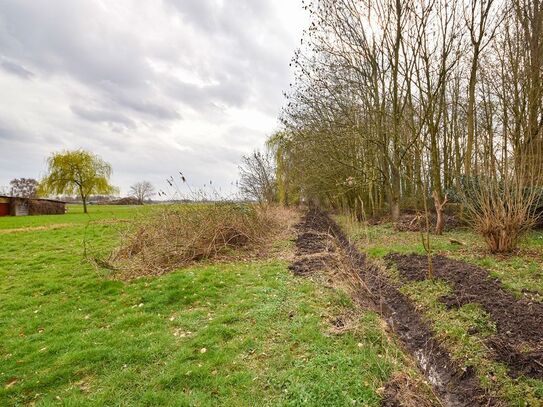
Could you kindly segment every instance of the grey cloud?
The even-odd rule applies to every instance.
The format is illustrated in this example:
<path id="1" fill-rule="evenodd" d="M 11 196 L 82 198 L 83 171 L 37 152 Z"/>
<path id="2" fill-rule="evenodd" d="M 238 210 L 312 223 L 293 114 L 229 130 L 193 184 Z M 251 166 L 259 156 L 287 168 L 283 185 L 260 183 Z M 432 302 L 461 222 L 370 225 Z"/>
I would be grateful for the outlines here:
<path id="1" fill-rule="evenodd" d="M 100 14 L 106 13 L 91 2 L 86 3 L 60 0 L 52 13 L 50 4 L 28 0 L 6 0 L 0 11 L 0 47 L 14 59 L 35 66 L 51 75 L 67 74 L 96 90 L 100 89 L 122 107 L 161 120 L 177 120 L 182 116 L 173 105 L 153 100 L 162 89 L 185 104 L 199 109 L 216 104 L 238 107 L 246 106 L 266 90 L 266 99 L 277 105 L 281 99 L 281 91 L 267 92 L 273 85 L 281 86 L 281 80 L 288 71 L 283 49 L 269 45 L 288 41 L 283 32 L 277 29 L 269 3 L 250 0 L 227 0 L 221 8 L 212 0 L 167 0 L 167 4 L 182 15 L 188 25 L 200 31 L 202 37 L 211 38 L 216 47 L 213 53 L 204 57 L 198 53 L 198 44 L 178 44 L 179 50 L 164 46 L 167 51 L 156 51 L 157 55 L 174 63 L 184 64 L 218 84 L 190 90 L 183 84 L 170 84 L 168 76 L 158 76 L 150 66 L 147 56 L 151 50 L 145 49 L 137 32 L 129 32 L 100 24 Z M 184 47 L 194 47 L 195 58 L 182 56 Z M 268 40 L 263 45 L 257 39 L 264 36 Z M 187 104 L 187 97 L 196 97 Z"/>
<path id="2" fill-rule="evenodd" d="M 260 132 L 256 132 L 255 130 L 240 126 L 233 126 L 228 129 L 226 133 L 228 138 L 232 143 L 234 145 L 249 145 L 258 146 L 258 140 L 261 139 L 262 135 Z"/>
<path id="3" fill-rule="evenodd" d="M 31 141 L 33 137 L 29 134 L 7 126 L 0 122 L 0 143 L 4 143 L 9 142 L 11 143 L 23 141 Z M 5 156 L 5 152 L 9 151 L 9 148 L 5 148 L 7 149 L 1 150 L 4 152 L 0 156 Z"/>
<path id="4" fill-rule="evenodd" d="M 248 87 L 235 83 L 235 80 L 227 81 L 221 83 L 217 85 L 197 85 L 173 79 L 166 87 L 167 92 L 172 96 L 194 110 L 205 111 L 215 110 L 219 106 L 223 105 L 235 107 L 242 107 L 248 103 L 251 93 Z"/>
<path id="5" fill-rule="evenodd" d="M 182 119 L 181 115 L 173 108 L 156 103 L 147 100 L 141 99 L 120 99 L 121 103 L 125 106 L 129 107 L 135 111 L 149 115 L 159 119 L 167 120 Z"/>
<path id="6" fill-rule="evenodd" d="M 184 62 L 193 66 L 198 65 L 206 77 L 221 84 L 213 89 L 218 93 L 212 94 L 212 88 L 201 88 L 197 96 L 210 98 L 214 97 L 234 106 L 246 106 L 258 97 L 264 103 L 274 105 L 275 109 L 265 108 L 270 112 L 276 110 L 282 99 L 281 90 L 289 74 L 288 67 L 289 58 L 285 58 L 285 52 L 289 53 L 292 39 L 278 27 L 269 2 L 249 0 L 226 0 L 220 8 L 214 0 L 168 0 L 169 4 L 177 9 L 184 17 L 186 21 L 200 31 L 203 36 L 212 37 L 217 46 L 217 53 L 212 56 L 213 62 L 189 59 Z M 183 92 L 177 95 L 183 99 Z M 264 93 L 266 98 L 261 98 Z M 178 84 L 178 90 L 182 89 Z"/>
<path id="7" fill-rule="evenodd" d="M 89 3 L 60 0 L 52 12 L 50 3 L 21 0 L 8 0 L 3 3 L 0 13 L 0 48 L 15 60 L 20 60 L 37 67 L 47 75 L 69 75 L 95 91 L 100 90 L 105 93 L 118 89 L 130 89 L 132 98 L 122 98 L 117 93 L 110 97 L 116 98 L 118 103 L 135 111 L 159 119 L 170 120 L 181 117 L 173 109 L 159 105 L 146 99 L 156 93 L 152 85 L 155 75 L 146 58 L 146 53 L 136 32 L 125 32 L 110 26 L 101 26 L 99 17 L 92 14 L 100 13 L 100 8 Z"/>
<path id="8" fill-rule="evenodd" d="M 70 108 L 73 113 L 78 116 L 86 120 L 93 122 L 103 122 L 112 124 L 115 123 L 122 124 L 128 128 L 133 129 L 137 126 L 134 121 L 125 116 L 114 111 L 88 108 L 82 106 L 76 105 L 71 105 Z"/>
<path id="9" fill-rule="evenodd" d="M 150 73 L 150 69 L 141 54 L 137 35 L 117 30 L 113 27 L 104 27 L 99 24 L 101 10 L 91 2 L 75 2 L 68 0 L 59 0 L 54 3 L 25 0 L 4 0 L 0 12 L 0 46 L 15 57 L 26 60 L 48 73 L 67 73 L 81 80 L 96 83 L 107 81 L 125 85 L 136 85 L 141 78 Z"/>
<path id="10" fill-rule="evenodd" d="M 270 18 L 271 12 L 270 4 L 263 1 L 245 0 L 226 0 L 220 7 L 215 0 L 167 0 L 168 3 L 179 11 L 184 16 L 186 20 L 206 33 L 212 32 L 213 33 L 219 32 L 222 34 L 243 33 L 243 28 L 250 24 L 261 24 Z"/>
<path id="11" fill-rule="evenodd" d="M 4 60 L 1 64 L 2 68 L 6 71 L 10 73 L 18 76 L 24 79 L 29 79 L 33 77 L 34 75 L 32 72 L 24 68 L 24 67 L 20 65 L 10 61 Z"/>
<path id="12" fill-rule="evenodd" d="M 207 32 L 212 32 L 217 30 L 217 15 L 218 7 L 209 0 L 167 0 L 167 2 L 183 15 L 187 21 L 197 24 L 199 28 Z"/>

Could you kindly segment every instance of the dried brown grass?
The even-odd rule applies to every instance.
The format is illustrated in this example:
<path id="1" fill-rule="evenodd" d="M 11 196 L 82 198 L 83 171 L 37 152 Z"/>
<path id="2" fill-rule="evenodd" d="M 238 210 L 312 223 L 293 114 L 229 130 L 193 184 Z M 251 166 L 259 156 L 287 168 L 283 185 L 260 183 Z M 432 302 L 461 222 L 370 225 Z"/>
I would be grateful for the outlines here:
<path id="1" fill-rule="evenodd" d="M 381 405 L 385 407 L 399 406 L 404 407 L 430 407 L 442 405 L 439 401 L 433 394 L 429 393 L 427 386 L 423 383 L 414 379 L 410 376 L 402 372 L 396 372 L 386 384 L 384 388 L 379 389 L 383 398 Z"/>
<path id="2" fill-rule="evenodd" d="M 144 218 L 136 220 L 123 231 L 120 245 L 105 263 L 106 266 L 120 273 L 122 277 L 129 278 L 160 274 L 198 262 L 228 255 L 234 253 L 257 251 L 268 245 L 271 237 L 279 228 L 280 222 L 277 211 L 270 207 L 250 204 L 213 203 L 193 205 L 174 205 L 165 207 Z"/>

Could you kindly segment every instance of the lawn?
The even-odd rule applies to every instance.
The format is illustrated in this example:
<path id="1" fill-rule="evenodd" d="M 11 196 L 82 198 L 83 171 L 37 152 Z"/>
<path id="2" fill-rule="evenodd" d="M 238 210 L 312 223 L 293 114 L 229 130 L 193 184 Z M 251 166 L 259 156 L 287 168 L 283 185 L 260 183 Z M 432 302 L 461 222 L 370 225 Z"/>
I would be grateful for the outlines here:
<path id="1" fill-rule="evenodd" d="M 465 367 L 474 366 L 483 386 L 497 396 L 514 406 L 543 405 L 543 381 L 524 377 L 512 378 L 507 374 L 505 366 L 492 360 L 491 354 L 484 341 L 496 332 L 496 326 L 487 313 L 477 303 L 470 303 L 455 309 L 446 308 L 439 299 L 452 291 L 451 286 L 439 279 L 419 281 L 402 281 L 394 268 L 385 268 L 385 263 L 382 258 L 392 252 L 425 254 L 419 232 L 397 232 L 392 224 L 368 225 L 349 221 L 347 217 L 337 217 L 338 220 L 356 246 L 384 269 L 394 281 L 401 286 L 401 291 L 413 301 L 433 328 L 435 334 L 450 352 L 455 360 Z M 518 298 L 526 296 L 532 300 L 539 301 L 543 300 L 543 231 L 534 231 L 525 237 L 518 252 L 508 255 L 493 255 L 488 252 L 482 239 L 467 229 L 456 229 L 444 233 L 442 236 L 431 235 L 432 254 L 441 254 L 483 267 L 487 270 Z M 451 243 L 451 239 L 463 242 L 464 246 Z"/>
<path id="2" fill-rule="evenodd" d="M 0 405 L 146 405 L 243 406 L 266 405 L 378 405 L 385 382 L 400 372 L 411 372 L 411 364 L 384 332 L 382 323 L 376 314 L 357 309 L 343 292 L 291 274 L 284 260 L 265 259 L 257 261 L 210 264 L 179 270 L 160 277 L 140 279 L 128 282 L 112 280 L 105 271 L 96 269 L 84 259 L 83 241 L 91 242 L 94 250 L 105 253 L 115 247 L 118 229 L 124 221 L 152 208 L 93 206 L 86 216 L 78 206 L 70 206 L 67 215 L 0 218 Z M 339 331 L 333 328 L 332 321 L 350 316 L 348 327 Z"/>

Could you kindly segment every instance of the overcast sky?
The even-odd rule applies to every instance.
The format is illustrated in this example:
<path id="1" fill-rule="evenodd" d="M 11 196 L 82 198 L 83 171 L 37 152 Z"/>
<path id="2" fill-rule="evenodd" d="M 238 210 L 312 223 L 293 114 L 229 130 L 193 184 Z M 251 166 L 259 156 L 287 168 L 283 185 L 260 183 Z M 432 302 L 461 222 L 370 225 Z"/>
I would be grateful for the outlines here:
<path id="1" fill-rule="evenodd" d="M 113 165 L 114 172 L 112 180 L 126 194 L 131 183 L 149 179 L 157 188 L 168 189 L 165 179 L 182 171 L 192 185 L 198 187 L 210 181 L 224 189 L 237 179 L 237 166 L 242 155 L 262 146 L 267 136 L 278 128 L 277 117 L 283 102 L 282 91 L 287 89 L 291 76 L 288 65 L 307 22 L 299 0 L 0 0 L 0 186 L 5 186 L 14 177 L 40 178 L 44 173 L 46 157 L 53 151 L 81 148 L 94 152 Z"/>

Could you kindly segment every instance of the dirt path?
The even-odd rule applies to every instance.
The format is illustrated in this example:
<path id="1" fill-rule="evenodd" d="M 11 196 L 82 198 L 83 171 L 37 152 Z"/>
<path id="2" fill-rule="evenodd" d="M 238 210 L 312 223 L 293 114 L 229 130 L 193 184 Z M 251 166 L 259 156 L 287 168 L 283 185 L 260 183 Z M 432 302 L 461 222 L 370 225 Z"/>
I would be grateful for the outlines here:
<path id="1" fill-rule="evenodd" d="M 492 398 L 480 387 L 474 369 L 461 370 L 451 359 L 448 353 L 433 336 L 430 327 L 424 322 L 411 301 L 406 297 L 375 267 L 367 262 L 365 258 L 348 240 L 337 224 L 325 213 L 312 208 L 304 217 L 299 227 L 299 233 L 296 241 L 297 258 L 290 267 L 295 274 L 305 275 L 325 268 L 333 257 L 329 254 L 335 251 L 337 246 L 343 261 L 348 264 L 351 275 L 346 277 L 360 280 L 359 289 L 355 294 L 381 314 L 390 327 L 416 361 L 443 404 L 447 406 L 495 406 L 503 404 Z M 391 406 L 400 405 L 393 400 L 385 399 L 383 405 Z M 334 240 L 337 245 L 331 244 L 330 239 Z"/>
<path id="2" fill-rule="evenodd" d="M 522 375 L 534 378 L 543 379 L 543 303 L 522 298 L 518 299 L 502 285 L 500 281 L 490 276 L 487 270 L 465 262 L 451 259 L 444 256 L 433 256 L 433 264 L 435 277 L 450 284 L 454 291 L 451 295 L 441 298 L 442 302 L 449 308 L 458 307 L 470 303 L 480 304 L 496 324 L 497 333 L 488 340 L 487 344 L 493 351 L 495 359 L 509 366 L 509 373 L 513 378 Z M 396 266 L 402 278 L 411 281 L 421 281 L 426 279 L 427 257 L 414 254 L 405 255 L 397 254 L 391 254 L 385 258 L 389 264 Z"/>

